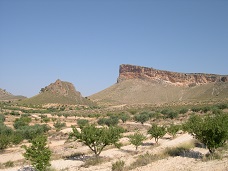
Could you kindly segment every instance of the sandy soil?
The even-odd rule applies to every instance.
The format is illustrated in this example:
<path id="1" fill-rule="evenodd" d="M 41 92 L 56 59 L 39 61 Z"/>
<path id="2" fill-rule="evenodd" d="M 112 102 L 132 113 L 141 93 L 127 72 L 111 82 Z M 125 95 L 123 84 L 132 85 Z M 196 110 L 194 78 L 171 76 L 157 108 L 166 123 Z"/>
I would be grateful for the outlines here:
<path id="1" fill-rule="evenodd" d="M 113 163 L 120 159 L 124 161 L 126 165 L 130 165 L 136 158 L 136 156 L 147 152 L 154 154 L 158 154 L 168 147 L 178 146 L 183 143 L 188 142 L 192 140 L 192 136 L 188 134 L 181 134 L 176 138 L 171 140 L 167 135 L 163 139 L 159 140 L 159 145 L 155 145 L 154 139 L 144 141 L 143 145 L 139 147 L 137 155 L 133 145 L 126 145 L 118 149 L 115 148 L 107 149 L 101 153 L 101 157 L 105 157 L 110 159 L 110 161 L 101 164 L 97 166 L 90 166 L 89 168 L 81 167 L 84 162 L 80 160 L 66 160 L 62 159 L 54 160 L 51 163 L 52 167 L 58 170 L 65 169 L 71 170 L 86 171 L 110 171 Z M 204 162 L 198 159 L 189 158 L 185 157 L 168 157 L 168 158 L 157 161 L 142 167 L 137 168 L 132 171 L 175 171 L 180 170 L 191 171 L 195 170 L 208 171 L 228 171 L 228 159 L 226 158 L 222 160 L 216 160 Z M 54 151 L 61 153 L 73 152 L 82 152 L 86 154 L 86 156 L 92 156 L 88 148 L 88 147 L 77 144 L 78 148 L 74 149 L 66 147 L 64 140 L 50 142 L 50 148 Z M 4 163 L 8 161 L 15 161 L 23 159 L 22 154 L 23 150 L 19 148 L 15 149 L 8 149 L 5 153 L 0 155 L 0 163 Z M 21 167 L 14 167 L 7 169 L 0 169 L 2 171 L 16 171 Z M 200 152 L 204 154 L 208 152 L 207 149 L 200 149 Z M 126 142 L 128 138 L 124 138 L 122 141 Z M 68 130 L 64 130 L 67 132 Z"/>

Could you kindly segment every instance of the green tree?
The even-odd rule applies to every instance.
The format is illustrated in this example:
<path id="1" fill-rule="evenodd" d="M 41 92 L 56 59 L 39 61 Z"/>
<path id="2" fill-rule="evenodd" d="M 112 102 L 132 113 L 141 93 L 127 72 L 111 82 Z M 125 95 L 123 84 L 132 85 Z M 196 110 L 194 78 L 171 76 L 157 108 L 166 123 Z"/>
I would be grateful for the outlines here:
<path id="1" fill-rule="evenodd" d="M 124 123 L 131 117 L 127 114 L 123 113 L 119 115 L 121 116 L 119 117 L 122 121 Z"/>
<path id="2" fill-rule="evenodd" d="M 136 149 L 137 152 L 138 146 L 139 146 L 143 143 L 141 142 L 147 138 L 142 134 L 138 132 L 136 132 L 132 135 L 128 136 L 130 143 L 134 145 Z"/>
<path id="3" fill-rule="evenodd" d="M 108 145 L 115 145 L 116 147 L 120 147 L 120 145 L 118 142 L 121 137 L 121 133 L 124 131 L 121 128 L 117 127 L 113 127 L 105 128 L 107 127 L 102 128 L 98 128 L 94 125 L 92 125 L 88 124 L 81 129 L 81 131 L 79 131 L 74 127 L 72 127 L 73 131 L 69 136 L 69 138 L 73 138 L 83 143 L 91 149 L 94 153 L 96 157 L 99 156 L 103 149 Z"/>
<path id="4" fill-rule="evenodd" d="M 180 130 L 181 126 L 180 125 L 176 125 L 172 124 L 167 128 L 167 132 L 171 135 L 172 135 L 173 139 L 174 138 L 179 130 Z"/>
<path id="5" fill-rule="evenodd" d="M 51 151 L 50 150 L 47 146 L 47 137 L 43 135 L 39 135 L 41 136 L 38 136 L 30 142 L 33 144 L 29 147 L 25 146 L 22 147 L 26 150 L 24 154 L 23 154 L 26 159 L 29 160 L 34 168 L 39 171 L 45 171 L 50 164 Z"/>
<path id="6" fill-rule="evenodd" d="M 188 121 L 184 124 L 184 129 L 194 136 L 197 139 L 202 143 L 205 144 L 208 149 L 210 153 L 214 153 L 217 148 L 221 147 L 225 144 L 228 139 L 228 115 L 226 114 L 219 114 L 215 115 L 207 116 L 203 118 L 199 116 L 194 115 L 190 117 Z"/>
<path id="7" fill-rule="evenodd" d="M 141 113 L 143 114 L 138 114 L 134 116 L 134 120 L 137 122 L 140 122 L 142 124 L 146 123 L 145 122 L 149 120 L 149 115 L 145 113 Z"/>
<path id="8" fill-rule="evenodd" d="M 152 124 L 152 126 L 148 131 L 149 134 L 151 134 L 152 138 L 155 138 L 155 142 L 158 143 L 158 139 L 162 138 L 166 133 L 166 128 L 163 126 L 159 126 L 155 124 Z"/>

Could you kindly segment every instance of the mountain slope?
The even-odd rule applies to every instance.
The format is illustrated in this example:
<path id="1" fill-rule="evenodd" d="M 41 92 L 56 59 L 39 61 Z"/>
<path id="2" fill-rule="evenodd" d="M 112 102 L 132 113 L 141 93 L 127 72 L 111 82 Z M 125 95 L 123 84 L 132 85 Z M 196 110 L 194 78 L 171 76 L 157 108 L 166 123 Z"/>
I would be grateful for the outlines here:
<path id="1" fill-rule="evenodd" d="M 7 91 L 0 88 L 0 101 L 3 100 L 3 101 L 6 100 L 14 100 L 25 99 L 26 97 L 18 95 L 14 95 L 8 92 Z"/>
<path id="2" fill-rule="evenodd" d="M 158 70 L 144 67 L 128 65 L 121 65 L 120 70 L 119 77 L 117 83 L 108 88 L 89 97 L 91 99 L 103 105 L 131 104 L 144 103 L 166 103 L 182 101 L 192 101 L 214 99 L 228 98 L 228 84 L 227 80 L 228 76 L 224 76 L 212 74 L 189 74 Z"/>
<path id="3" fill-rule="evenodd" d="M 21 103 L 32 104 L 43 104 L 52 103 L 67 104 L 71 104 L 78 105 L 76 104 L 85 105 L 94 105 L 94 103 L 81 96 L 81 93 L 77 91 L 72 83 L 62 81 L 58 79 L 55 83 L 51 83 L 50 85 L 45 87 L 46 88 L 41 88 L 41 90 L 39 94 L 28 99 L 22 101 Z"/>

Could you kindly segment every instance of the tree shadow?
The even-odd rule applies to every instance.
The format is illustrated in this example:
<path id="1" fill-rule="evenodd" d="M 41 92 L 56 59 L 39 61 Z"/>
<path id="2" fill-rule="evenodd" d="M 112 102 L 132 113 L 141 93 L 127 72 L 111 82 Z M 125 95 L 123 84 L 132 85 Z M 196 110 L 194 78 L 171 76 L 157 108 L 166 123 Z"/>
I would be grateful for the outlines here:
<path id="1" fill-rule="evenodd" d="M 142 146 L 156 146 L 158 144 L 150 142 L 145 142 L 147 143 L 142 143 L 141 147 Z"/>

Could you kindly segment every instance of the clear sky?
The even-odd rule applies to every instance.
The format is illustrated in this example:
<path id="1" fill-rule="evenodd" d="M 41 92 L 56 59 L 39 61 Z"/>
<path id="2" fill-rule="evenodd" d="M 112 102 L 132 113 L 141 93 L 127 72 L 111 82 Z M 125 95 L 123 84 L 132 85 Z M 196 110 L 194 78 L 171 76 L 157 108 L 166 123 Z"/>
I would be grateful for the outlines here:
<path id="1" fill-rule="evenodd" d="M 16 95 L 23 95 L 30 97 L 39 93 L 40 89 L 59 79 L 73 83 L 77 90 L 81 92 L 83 96 L 88 96 L 104 89 L 115 83 L 118 76 L 119 64 L 131 64 L 178 72 L 228 74 L 228 0 L 80 0 L 0 0 L 0 88 L 4 89 Z"/>

